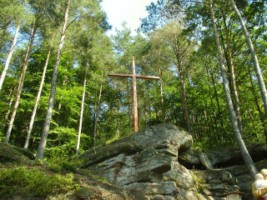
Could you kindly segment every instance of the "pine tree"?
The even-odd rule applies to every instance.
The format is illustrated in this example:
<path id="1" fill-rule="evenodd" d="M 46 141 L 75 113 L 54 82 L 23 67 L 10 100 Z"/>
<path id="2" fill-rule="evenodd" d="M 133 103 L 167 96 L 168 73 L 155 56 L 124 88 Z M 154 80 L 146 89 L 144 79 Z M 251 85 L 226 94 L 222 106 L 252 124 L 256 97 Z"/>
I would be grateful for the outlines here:
<path id="1" fill-rule="evenodd" d="M 70 4 L 71 0 L 67 0 L 66 3 L 65 8 L 64 19 L 62 28 L 61 32 L 61 36 L 59 44 L 57 51 L 56 63 L 55 64 L 53 74 L 51 86 L 50 96 L 49 100 L 47 113 L 46 116 L 44 128 L 42 133 L 41 140 L 39 144 L 37 152 L 36 157 L 37 160 L 45 158 L 44 157 L 44 153 L 47 141 L 48 134 L 50 126 L 54 104 L 55 97 L 56 91 L 56 86 L 58 70 L 60 62 L 61 55 L 65 40 L 67 27 L 69 14 Z"/>

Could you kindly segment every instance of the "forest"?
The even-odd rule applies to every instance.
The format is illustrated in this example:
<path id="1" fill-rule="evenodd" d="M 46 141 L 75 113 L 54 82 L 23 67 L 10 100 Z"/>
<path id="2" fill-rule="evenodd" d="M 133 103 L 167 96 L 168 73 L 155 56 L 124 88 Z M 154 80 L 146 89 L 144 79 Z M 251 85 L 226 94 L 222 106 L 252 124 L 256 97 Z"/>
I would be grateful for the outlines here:
<path id="1" fill-rule="evenodd" d="M 192 1 L 182 0 L 160 0 L 147 6 L 148 16 L 142 19 L 137 34 L 133 34 L 126 24 L 112 36 L 105 33 L 112 28 L 101 6 L 101 0 L 59 0 L 55 1 L 43 0 L 0 0 L 0 73 L 0 141 L 30 150 L 35 153 L 37 159 L 64 157 L 81 153 L 98 145 L 104 145 L 130 135 L 133 131 L 133 113 L 132 82 L 131 78 L 110 78 L 109 73 L 127 74 L 132 73 L 132 58 L 135 58 L 137 75 L 159 76 L 160 80 L 149 80 L 137 79 L 138 109 L 140 130 L 159 123 L 171 123 L 188 131 L 194 139 L 194 145 L 204 148 L 215 148 L 219 146 L 231 146 L 267 142 L 267 96 L 265 80 L 267 79 L 267 4 L 265 0 L 196 0 Z"/>

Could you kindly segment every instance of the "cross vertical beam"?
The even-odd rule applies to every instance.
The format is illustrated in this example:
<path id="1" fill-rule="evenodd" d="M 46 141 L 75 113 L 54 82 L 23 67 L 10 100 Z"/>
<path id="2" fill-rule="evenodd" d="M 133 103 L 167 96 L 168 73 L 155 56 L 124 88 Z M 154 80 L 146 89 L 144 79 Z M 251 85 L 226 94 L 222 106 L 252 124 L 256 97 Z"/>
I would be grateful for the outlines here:
<path id="1" fill-rule="evenodd" d="M 139 128 L 139 124 L 138 119 L 139 121 L 138 114 L 138 106 L 137 89 L 137 78 L 146 79 L 155 80 L 159 80 L 160 78 L 161 77 L 153 76 L 149 76 L 137 75 L 136 72 L 135 60 L 133 56 L 132 67 L 132 74 L 109 74 L 109 76 L 115 77 L 132 78 L 133 88 L 133 126 L 134 132 L 138 132 Z"/>
<path id="2" fill-rule="evenodd" d="M 132 66 L 132 74 L 133 90 L 133 118 L 134 132 L 138 132 L 138 105 L 137 94 L 136 73 L 135 60 L 133 57 Z"/>

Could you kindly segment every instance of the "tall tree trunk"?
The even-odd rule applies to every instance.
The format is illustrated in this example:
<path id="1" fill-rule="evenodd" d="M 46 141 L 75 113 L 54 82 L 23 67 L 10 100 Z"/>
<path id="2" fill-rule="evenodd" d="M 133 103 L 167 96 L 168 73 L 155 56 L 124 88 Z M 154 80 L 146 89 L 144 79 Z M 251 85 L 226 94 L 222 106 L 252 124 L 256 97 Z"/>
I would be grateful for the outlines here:
<path id="1" fill-rule="evenodd" d="M 31 34 L 30 39 L 26 52 L 24 60 L 22 67 L 21 74 L 19 81 L 18 86 L 16 93 L 16 98 L 13 110 L 11 116 L 6 134 L 5 142 L 8 143 L 10 137 L 14 122 L 17 110 L 20 102 L 21 94 L 23 87 L 25 77 L 28 65 L 29 58 L 32 46 L 37 28 L 36 23 L 34 23 L 33 26 Z"/>
<path id="2" fill-rule="evenodd" d="M 186 130 L 190 133 L 191 133 L 191 129 L 189 117 L 189 113 L 187 104 L 186 95 L 185 87 L 184 76 L 183 72 L 181 68 L 183 67 L 181 65 L 180 67 L 180 62 L 178 58 L 178 65 L 177 65 L 179 76 L 179 80 L 181 96 L 182 105 L 183 117 L 186 128 Z"/>
<path id="3" fill-rule="evenodd" d="M 150 120 L 152 119 L 151 116 L 150 108 L 147 109 L 148 102 L 147 99 L 147 95 L 144 94 L 147 94 L 148 90 L 147 92 L 145 87 L 144 90 L 140 91 L 141 94 L 141 92 L 144 93 L 140 95 L 143 97 L 144 97 L 142 103 L 143 110 L 141 107 L 142 106 L 139 106 L 140 117 L 139 122 L 140 120 L 140 124 L 142 124 L 142 120 L 144 121 L 145 127 L 147 127 Z M 140 103 L 138 104 L 140 105 Z M 143 116 L 143 120 L 142 118 Z"/>
<path id="4" fill-rule="evenodd" d="M 77 139 L 76 154 L 78 155 L 79 150 L 80 146 L 80 139 L 82 130 L 83 118 L 84 108 L 85 96 L 86 92 L 87 78 L 87 74 L 89 66 L 89 62 L 87 61 L 86 65 L 85 74 L 83 85 L 83 91 L 81 105 L 80 117 L 79 124 L 78 135 Z"/>
<path id="5" fill-rule="evenodd" d="M 225 52 L 227 60 L 227 64 L 230 71 L 229 75 L 230 75 L 229 77 L 231 81 L 229 82 L 231 83 L 230 85 L 232 94 L 234 101 L 233 100 L 235 110 L 236 112 L 238 124 L 241 131 L 242 133 L 242 119 L 241 114 L 240 103 L 236 81 L 236 77 L 234 64 L 232 50 L 230 39 L 229 32 L 226 21 L 224 12 L 223 14 L 223 19 L 225 32 L 226 38 L 226 47 Z"/>
<path id="6" fill-rule="evenodd" d="M 161 118 L 163 123 L 167 122 L 166 121 L 166 112 L 164 100 L 163 85 L 162 75 L 162 71 L 161 69 L 159 70 L 160 74 L 160 95 L 161 99 L 162 111 L 162 116 Z"/>
<path id="7" fill-rule="evenodd" d="M 10 62 L 12 58 L 12 56 L 14 52 L 15 47 L 19 33 L 20 27 L 20 25 L 18 25 L 16 29 L 12 44 L 9 51 L 5 64 L 5 65 L 0 77 L 0 93 L 3 85 L 3 84 L 7 71 L 9 67 Z"/>
<path id="8" fill-rule="evenodd" d="M 42 75 L 38 92 L 36 99 L 35 105 L 33 110 L 32 113 L 31 118 L 27 132 L 27 134 L 24 146 L 25 149 L 28 149 L 29 143 L 30 138 L 33 127 L 36 114 L 40 99 L 44 84 L 46 72 L 50 57 L 51 49 L 48 52 L 45 64 L 44 66 Z"/>
<path id="9" fill-rule="evenodd" d="M 51 86 L 50 95 L 46 117 L 44 126 L 40 142 L 38 148 L 36 156 L 36 159 L 43 159 L 49 130 L 52 116 L 52 112 L 53 110 L 55 97 L 56 91 L 56 86 L 58 70 L 60 62 L 61 54 L 64 44 L 66 33 L 67 26 L 68 20 L 69 11 L 70 3 L 71 0 L 67 0 L 66 5 L 66 7 L 64 17 L 64 21 L 63 26 L 61 32 L 61 37 L 58 48 L 57 53 L 56 61 L 52 77 L 52 81 Z"/>
<path id="10" fill-rule="evenodd" d="M 265 113 L 265 118 L 267 118 L 267 93 L 265 83 L 262 74 L 258 59 L 258 58 L 255 51 L 254 46 L 251 39 L 250 35 L 247 29 L 244 21 L 236 5 L 234 0 L 231 0 L 233 8 L 234 8 L 235 12 L 239 18 L 246 40 L 248 46 L 250 50 L 251 55 L 253 60 L 254 66 L 256 73 L 257 78 L 261 93 L 261 94 L 263 101 Z"/>
<path id="11" fill-rule="evenodd" d="M 229 83 L 227 77 L 227 70 L 225 66 L 225 61 L 223 56 L 221 43 L 218 32 L 214 13 L 212 0 L 209 0 L 209 4 L 211 17 L 213 25 L 214 34 L 215 34 L 216 43 L 218 51 L 218 56 L 219 62 L 221 69 L 221 74 L 223 79 L 224 91 L 225 89 L 226 99 L 227 103 L 230 114 L 231 120 L 233 127 L 237 143 L 238 143 L 241 153 L 248 170 L 252 177 L 254 177 L 257 172 L 257 170 L 251 158 L 244 142 L 242 138 L 242 134 L 238 125 L 238 123 L 236 115 L 231 97 L 229 86 Z"/>
<path id="12" fill-rule="evenodd" d="M 94 128 L 93 137 L 93 141 L 94 151 L 95 149 L 96 144 L 97 128 L 98 124 L 99 112 L 99 108 L 101 100 L 102 95 L 102 91 L 103 87 L 101 83 L 101 85 L 99 91 L 98 99 L 95 101 L 94 110 Z"/>

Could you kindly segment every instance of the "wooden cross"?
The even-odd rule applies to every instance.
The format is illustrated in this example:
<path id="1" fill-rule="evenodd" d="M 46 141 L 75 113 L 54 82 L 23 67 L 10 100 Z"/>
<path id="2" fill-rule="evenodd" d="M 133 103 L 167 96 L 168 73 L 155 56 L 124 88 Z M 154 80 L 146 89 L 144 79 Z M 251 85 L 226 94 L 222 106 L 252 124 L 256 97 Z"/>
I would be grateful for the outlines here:
<path id="1" fill-rule="evenodd" d="M 138 123 L 138 108 L 137 91 L 136 80 L 137 78 L 146 79 L 159 80 L 160 78 L 161 77 L 153 76 L 149 76 L 137 75 L 136 72 L 135 60 L 133 57 L 132 66 L 132 74 L 109 74 L 109 76 L 116 77 L 132 78 L 133 88 L 133 118 L 134 132 L 138 132 L 139 128 Z"/>

